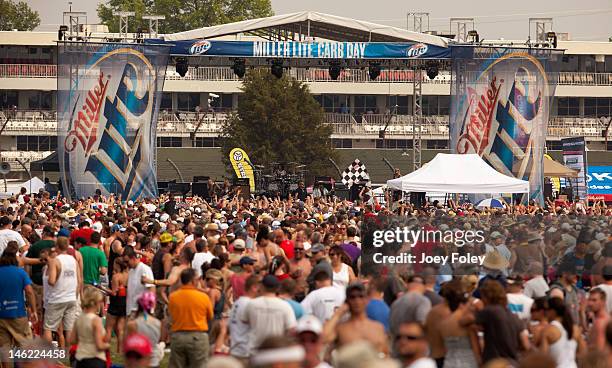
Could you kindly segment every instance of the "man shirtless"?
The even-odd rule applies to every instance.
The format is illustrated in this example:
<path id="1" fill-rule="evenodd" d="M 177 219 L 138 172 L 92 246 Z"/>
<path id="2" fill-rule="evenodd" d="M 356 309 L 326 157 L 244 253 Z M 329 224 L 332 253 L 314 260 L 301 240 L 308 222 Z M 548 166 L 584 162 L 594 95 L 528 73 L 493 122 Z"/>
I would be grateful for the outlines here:
<path id="1" fill-rule="evenodd" d="M 606 344 L 606 327 L 611 318 L 606 307 L 606 293 L 601 289 L 596 287 L 590 291 L 587 303 L 588 310 L 593 313 L 593 321 L 588 334 L 588 344 L 589 348 L 599 350 L 605 350 Z"/>
<path id="2" fill-rule="evenodd" d="M 181 272 L 186 269 L 191 267 L 191 263 L 194 257 L 194 253 L 190 248 L 186 247 L 181 250 L 179 259 L 180 264 L 173 267 L 168 276 L 168 278 L 160 280 L 152 280 L 147 278 L 143 276 L 142 281 L 143 284 L 152 284 L 158 286 L 162 286 L 169 287 L 168 295 L 175 290 L 182 286 L 180 276 Z"/>
<path id="3" fill-rule="evenodd" d="M 339 307 L 329 321 L 325 323 L 324 334 L 326 343 L 335 342 L 337 347 L 341 347 L 352 343 L 356 341 L 364 340 L 368 342 L 380 352 L 387 354 L 389 351 L 388 340 L 382 324 L 378 322 L 368 319 L 366 312 L 367 300 L 366 288 L 360 282 L 350 283 L 346 290 L 346 303 Z M 346 322 L 339 322 L 347 311 L 351 314 L 349 318 Z"/>

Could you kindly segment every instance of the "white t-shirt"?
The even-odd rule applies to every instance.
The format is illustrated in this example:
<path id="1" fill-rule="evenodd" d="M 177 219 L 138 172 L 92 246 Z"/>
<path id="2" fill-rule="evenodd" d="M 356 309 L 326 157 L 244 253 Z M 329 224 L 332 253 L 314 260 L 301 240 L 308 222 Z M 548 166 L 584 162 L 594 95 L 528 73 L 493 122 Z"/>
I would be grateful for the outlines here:
<path id="1" fill-rule="evenodd" d="M 334 313 L 336 309 L 344 303 L 345 297 L 345 292 L 339 288 L 334 286 L 327 286 L 315 290 L 308 294 L 301 303 L 304 310 L 305 315 L 311 314 L 318 318 L 323 323 L 330 319 Z"/>
<path id="2" fill-rule="evenodd" d="M 255 350 L 267 337 L 285 335 L 289 329 L 295 328 L 296 324 L 296 319 L 292 308 L 287 302 L 277 297 L 261 296 L 250 301 L 239 315 L 240 319 L 250 326 L 249 347 L 249 355 L 251 355 Z"/>
<path id="3" fill-rule="evenodd" d="M 200 277 L 201 275 L 201 268 L 204 263 L 210 263 L 215 257 L 212 253 L 208 252 L 198 252 L 200 253 L 195 253 L 194 257 L 192 261 L 192 268 L 195 269 L 197 276 Z"/>
<path id="4" fill-rule="evenodd" d="M 525 282 L 523 293 L 527 296 L 531 298 L 536 298 L 545 296 L 549 289 L 549 286 L 546 281 L 542 276 L 537 276 Z"/>
<path id="5" fill-rule="evenodd" d="M 432 359 L 427 357 L 423 357 L 418 359 L 408 366 L 405 368 L 435 368 L 437 367 L 435 361 Z"/>
<path id="6" fill-rule="evenodd" d="M 19 233 L 11 229 L 2 229 L 0 232 L 0 254 L 1 256 L 9 241 L 17 241 L 19 248 L 23 247 L 26 243 L 22 237 Z"/>
<path id="7" fill-rule="evenodd" d="M 154 287 L 154 284 L 147 284 L 143 285 L 141 281 L 143 275 L 150 279 L 154 279 L 153 274 L 151 268 L 144 263 L 140 262 L 136 268 L 129 270 L 128 277 L 128 283 L 126 299 L 126 311 L 128 315 L 133 311 L 136 311 L 138 308 L 137 301 L 138 297 L 150 287 Z"/>
<path id="8" fill-rule="evenodd" d="M 250 326 L 242 321 L 239 317 L 252 299 L 246 296 L 241 296 L 232 306 L 229 316 L 229 331 L 231 338 L 230 355 L 241 358 L 245 358 L 249 357 L 249 338 Z"/>
<path id="9" fill-rule="evenodd" d="M 524 321 L 529 321 L 531 314 L 531 308 L 533 304 L 534 300 L 522 293 L 507 293 L 507 297 L 508 307 L 511 312 L 517 315 L 518 318 Z"/>
<path id="10" fill-rule="evenodd" d="M 602 289 L 606 294 L 606 302 L 607 312 L 610 313 L 612 312 L 612 285 L 606 284 L 602 284 L 595 286 L 598 288 Z"/>

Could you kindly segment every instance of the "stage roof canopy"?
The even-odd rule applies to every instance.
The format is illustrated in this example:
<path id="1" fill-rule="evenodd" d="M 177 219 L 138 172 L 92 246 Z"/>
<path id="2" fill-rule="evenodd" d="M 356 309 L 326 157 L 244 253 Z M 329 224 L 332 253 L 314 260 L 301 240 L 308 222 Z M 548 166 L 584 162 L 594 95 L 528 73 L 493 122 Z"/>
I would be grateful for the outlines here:
<path id="1" fill-rule="evenodd" d="M 167 41 L 182 41 L 196 39 L 207 39 L 243 33 L 247 33 L 273 41 L 278 39 L 279 34 L 287 36 L 287 40 L 300 41 L 291 37 L 297 35 L 308 36 L 332 41 L 353 42 L 417 42 L 446 48 L 450 39 L 439 36 L 409 31 L 405 29 L 316 12 L 305 11 L 294 13 L 249 20 L 226 24 L 201 28 L 172 34 L 163 35 L 163 39 Z"/>

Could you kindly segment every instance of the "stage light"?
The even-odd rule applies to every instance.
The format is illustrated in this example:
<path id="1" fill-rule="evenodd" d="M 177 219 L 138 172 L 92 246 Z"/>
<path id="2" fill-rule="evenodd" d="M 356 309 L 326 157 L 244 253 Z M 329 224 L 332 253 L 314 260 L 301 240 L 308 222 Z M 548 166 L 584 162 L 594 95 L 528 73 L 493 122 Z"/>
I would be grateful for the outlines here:
<path id="1" fill-rule="evenodd" d="M 271 74 L 280 79 L 281 78 L 282 78 L 284 70 L 283 65 L 283 61 L 281 60 L 275 60 L 272 62 L 271 69 Z"/>
<path id="2" fill-rule="evenodd" d="M 379 64 L 370 64 L 368 68 L 368 71 L 370 79 L 373 80 L 377 79 L 381 72 L 381 68 Z"/>
<path id="3" fill-rule="evenodd" d="M 176 58 L 175 67 L 176 71 L 181 77 L 185 77 L 186 73 L 187 75 L 188 69 L 189 67 L 187 58 L 183 57 L 178 57 L 180 58 Z"/>
<path id="4" fill-rule="evenodd" d="M 68 30 L 68 26 L 64 25 L 62 25 L 59 27 L 58 36 L 58 40 L 61 41 L 64 39 L 65 34 Z"/>
<path id="5" fill-rule="evenodd" d="M 334 62 L 330 64 L 328 71 L 329 75 L 332 80 L 337 80 L 339 77 L 341 73 L 341 67 L 339 63 L 338 62 Z"/>
<path id="6" fill-rule="evenodd" d="M 547 32 L 546 37 L 548 42 L 550 46 L 551 47 L 556 49 L 557 47 L 557 37 L 555 32 L 549 31 L 551 32 Z"/>
<path id="7" fill-rule="evenodd" d="M 433 62 L 429 63 L 428 62 L 426 69 L 426 73 L 429 79 L 432 80 L 438 75 L 438 71 L 439 72 L 437 63 Z"/>
<path id="8" fill-rule="evenodd" d="M 467 35 L 468 42 L 473 43 L 478 43 L 479 41 L 479 35 L 477 31 L 475 30 L 470 30 Z"/>
<path id="9" fill-rule="evenodd" d="M 243 78 L 246 72 L 245 61 L 244 59 L 235 59 L 234 62 L 233 66 L 231 67 L 235 75 L 239 77 L 239 78 Z"/>

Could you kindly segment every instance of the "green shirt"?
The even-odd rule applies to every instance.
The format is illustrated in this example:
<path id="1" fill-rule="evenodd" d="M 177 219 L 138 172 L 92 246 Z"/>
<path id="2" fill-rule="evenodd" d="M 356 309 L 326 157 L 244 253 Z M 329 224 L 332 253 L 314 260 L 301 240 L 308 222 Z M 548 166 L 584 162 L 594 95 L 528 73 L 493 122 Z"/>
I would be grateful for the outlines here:
<path id="1" fill-rule="evenodd" d="M 90 246 L 85 246 L 78 249 L 83 258 L 83 282 L 86 284 L 99 284 L 100 280 L 100 273 L 99 271 L 100 267 L 108 267 L 107 259 L 103 251 L 97 248 Z"/>
<path id="2" fill-rule="evenodd" d="M 52 248 L 56 243 L 52 240 L 40 240 L 31 246 L 27 253 L 27 258 L 40 258 L 40 254 L 43 250 Z M 41 265 L 31 265 L 31 278 L 34 284 L 41 286 L 42 284 L 42 272 L 44 265 L 40 264 Z"/>

